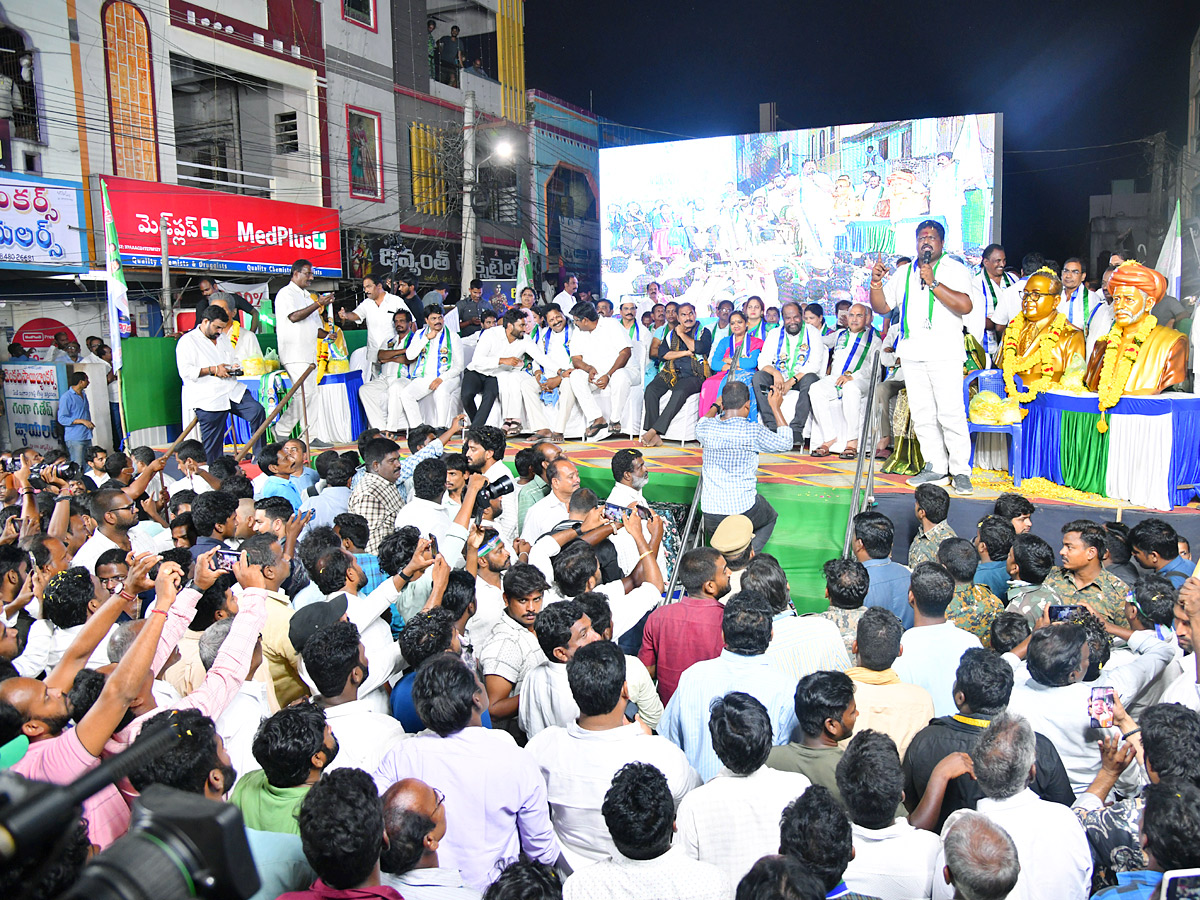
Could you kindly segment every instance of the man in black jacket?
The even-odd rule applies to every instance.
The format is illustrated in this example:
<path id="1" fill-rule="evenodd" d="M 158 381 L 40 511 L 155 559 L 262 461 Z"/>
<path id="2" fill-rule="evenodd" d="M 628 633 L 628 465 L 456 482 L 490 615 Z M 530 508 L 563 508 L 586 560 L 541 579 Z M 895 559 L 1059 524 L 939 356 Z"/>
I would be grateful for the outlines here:
<path id="1" fill-rule="evenodd" d="M 1002 657 L 990 651 L 978 648 L 968 650 L 962 655 L 956 674 L 953 697 L 959 712 L 955 715 L 935 718 L 912 739 L 903 761 L 905 803 L 911 812 L 921 800 L 934 768 L 948 755 L 957 751 L 970 752 L 993 718 L 1006 709 L 1014 681 L 1012 668 Z M 1076 801 L 1059 754 L 1049 739 L 1039 733 L 1036 737 L 1036 774 L 1029 787 L 1043 799 L 1070 806 Z M 974 809 L 983 794 L 969 774 L 951 780 L 946 789 L 937 824 L 938 832 L 949 814 L 959 809 Z"/>

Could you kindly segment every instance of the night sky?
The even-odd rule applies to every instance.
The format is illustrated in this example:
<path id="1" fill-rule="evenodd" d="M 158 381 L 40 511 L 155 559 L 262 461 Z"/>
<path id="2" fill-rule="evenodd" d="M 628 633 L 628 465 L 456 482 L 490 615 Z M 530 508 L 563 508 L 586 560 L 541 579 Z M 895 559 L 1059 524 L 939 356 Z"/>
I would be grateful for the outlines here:
<path id="1" fill-rule="evenodd" d="M 1173 145 L 1184 144 L 1187 124 L 1188 50 L 1200 23 L 1198 0 L 1071 3 L 1078 13 L 1067 14 L 1063 2 L 912 4 L 759 0 L 737 4 L 603 0 L 563 4 L 531 0 L 526 5 L 526 84 L 625 124 L 693 138 L 758 131 L 758 103 L 775 100 L 780 129 L 982 112 L 1004 113 L 1002 238 L 1011 264 L 1031 249 L 1058 260 L 1083 252 L 1089 195 L 1108 193 L 1111 179 L 1137 177 L 1139 191 L 1148 188 L 1148 156 L 1140 144 L 1061 153 L 1026 152 L 1109 144 L 1142 138 L 1164 129 Z"/>

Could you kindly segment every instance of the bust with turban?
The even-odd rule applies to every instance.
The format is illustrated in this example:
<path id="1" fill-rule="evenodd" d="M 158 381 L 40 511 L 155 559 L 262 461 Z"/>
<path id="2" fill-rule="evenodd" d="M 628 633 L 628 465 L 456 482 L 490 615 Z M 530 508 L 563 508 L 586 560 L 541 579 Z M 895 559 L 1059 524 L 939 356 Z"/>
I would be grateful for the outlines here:
<path id="1" fill-rule="evenodd" d="M 1120 264 L 1108 283 L 1108 293 L 1113 299 L 1114 326 L 1109 334 L 1096 342 L 1089 360 L 1085 383 L 1088 389 L 1101 393 L 1101 408 L 1106 408 L 1106 397 L 1115 403 L 1121 394 L 1136 395 L 1154 395 L 1183 382 L 1186 373 L 1187 339 L 1181 332 L 1159 325 L 1149 311 L 1165 295 L 1167 284 L 1163 274 L 1133 261 Z"/>

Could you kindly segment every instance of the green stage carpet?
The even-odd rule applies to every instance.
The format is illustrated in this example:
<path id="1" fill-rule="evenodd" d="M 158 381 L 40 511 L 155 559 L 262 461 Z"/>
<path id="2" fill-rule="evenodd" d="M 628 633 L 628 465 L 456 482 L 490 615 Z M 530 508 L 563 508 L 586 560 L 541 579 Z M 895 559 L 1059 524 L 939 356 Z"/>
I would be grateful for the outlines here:
<path id="1" fill-rule="evenodd" d="M 800 613 L 824 611 L 828 606 L 824 593 L 823 565 L 826 560 L 840 555 L 849 509 L 851 491 L 768 483 L 759 485 L 760 494 L 771 503 L 779 515 L 772 537 L 765 550 L 778 559 L 787 574 L 794 604 Z M 644 491 L 648 500 L 690 505 L 697 481 L 694 476 L 671 472 L 655 472 Z M 592 489 L 602 498 L 606 497 L 613 484 L 611 474 L 603 469 L 579 466 L 581 485 Z"/>

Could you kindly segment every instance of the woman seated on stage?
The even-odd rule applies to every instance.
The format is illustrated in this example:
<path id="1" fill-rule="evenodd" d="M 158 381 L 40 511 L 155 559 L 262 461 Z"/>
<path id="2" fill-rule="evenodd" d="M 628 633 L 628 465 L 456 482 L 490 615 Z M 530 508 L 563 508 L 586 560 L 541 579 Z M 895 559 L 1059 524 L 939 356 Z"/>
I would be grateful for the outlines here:
<path id="1" fill-rule="evenodd" d="M 732 376 L 736 380 L 744 383 L 751 388 L 751 398 L 750 421 L 757 421 L 757 406 L 751 382 L 758 368 L 759 354 L 764 344 L 763 339 L 749 335 L 747 315 L 737 310 L 730 317 L 730 335 L 722 339 L 712 356 L 713 366 L 717 371 L 705 380 L 700 393 L 700 410 L 702 415 L 715 401 L 728 378 Z"/>

